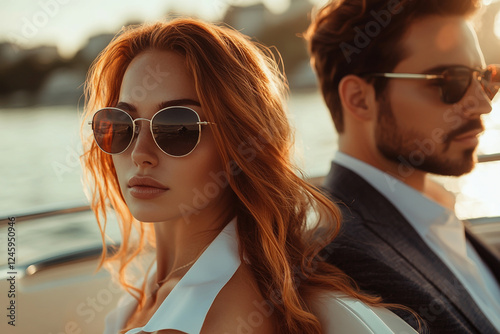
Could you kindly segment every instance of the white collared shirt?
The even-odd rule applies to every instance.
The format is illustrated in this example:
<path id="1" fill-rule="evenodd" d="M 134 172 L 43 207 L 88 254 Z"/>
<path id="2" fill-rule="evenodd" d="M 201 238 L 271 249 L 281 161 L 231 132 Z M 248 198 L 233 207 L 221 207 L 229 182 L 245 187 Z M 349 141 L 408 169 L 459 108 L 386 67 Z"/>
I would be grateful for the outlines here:
<path id="1" fill-rule="evenodd" d="M 216 238 L 174 288 L 145 326 L 129 330 L 126 334 L 147 333 L 154 333 L 161 330 L 170 329 L 190 334 L 196 334 L 200 333 L 207 314 L 217 295 L 237 270 L 241 263 L 238 248 L 238 240 L 236 230 L 236 219 L 233 219 Z M 341 297 L 333 292 L 329 292 L 318 298 L 318 315 L 323 326 L 325 334 L 338 333 L 377 334 L 416 333 L 409 325 L 387 309 L 370 307 L 359 301 L 351 298 Z M 127 293 L 120 301 L 117 308 L 107 315 L 104 334 L 115 334 L 125 326 L 128 318 L 135 308 L 138 302 Z M 150 283 L 154 283 L 154 271 L 149 279 Z"/>
<path id="2" fill-rule="evenodd" d="M 172 290 L 145 326 L 129 330 L 127 334 L 158 331 L 164 329 L 170 329 L 188 333 L 200 333 L 205 318 L 213 302 L 220 291 L 237 270 L 240 264 L 236 234 L 236 217 L 226 226 Z M 128 318 L 137 305 L 136 299 L 127 294 L 119 303 L 117 308 L 106 317 L 106 325 L 105 334 L 115 334 L 124 327 Z M 149 277 L 154 278 L 154 274 Z"/>
<path id="3" fill-rule="evenodd" d="M 430 248 L 445 264 L 460 281 L 481 310 L 496 328 L 500 331 L 500 288 L 493 275 L 489 269 L 466 239 L 464 225 L 456 216 L 454 212 L 444 207 L 397 179 L 368 164 L 339 151 L 335 153 L 334 162 L 354 172 L 363 178 L 391 202 L 407 220 Z"/>

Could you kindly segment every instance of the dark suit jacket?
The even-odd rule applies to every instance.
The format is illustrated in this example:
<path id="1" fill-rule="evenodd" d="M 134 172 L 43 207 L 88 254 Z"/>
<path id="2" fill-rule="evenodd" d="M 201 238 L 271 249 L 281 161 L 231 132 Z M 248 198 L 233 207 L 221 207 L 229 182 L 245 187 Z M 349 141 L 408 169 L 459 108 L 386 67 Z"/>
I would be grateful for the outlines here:
<path id="1" fill-rule="evenodd" d="M 332 168 L 323 185 L 340 207 L 342 211 L 344 219 L 340 234 L 324 251 L 327 261 L 335 265 L 352 277 L 363 290 L 381 296 L 385 302 L 405 305 L 417 312 L 427 325 L 423 332 L 438 333 L 477 333 L 486 334 L 498 332 L 484 315 L 459 281 L 439 258 L 434 254 L 408 222 L 386 198 L 362 178 L 355 173 L 333 162 Z M 500 282 L 500 260 L 492 253 L 476 238 L 467 230 L 467 237 Z M 407 312 L 394 311 L 416 328 L 416 322 Z"/>

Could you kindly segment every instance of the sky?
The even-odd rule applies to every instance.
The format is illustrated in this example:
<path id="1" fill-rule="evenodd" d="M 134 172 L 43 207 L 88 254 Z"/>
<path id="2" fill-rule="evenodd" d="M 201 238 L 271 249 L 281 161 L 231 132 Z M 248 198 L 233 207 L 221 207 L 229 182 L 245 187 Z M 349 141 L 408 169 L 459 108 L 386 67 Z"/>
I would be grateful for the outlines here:
<path id="1" fill-rule="evenodd" d="M 0 0 L 0 41 L 6 41 L 13 42 L 25 48 L 29 48 L 45 44 L 56 45 L 61 55 L 70 57 L 85 44 L 89 36 L 105 32 L 114 34 L 126 23 L 132 21 L 152 21 L 164 18 L 165 13 L 170 11 L 187 15 L 193 15 L 207 20 L 216 21 L 222 18 L 226 9 L 231 5 L 239 5 L 243 6 L 262 2 L 270 11 L 278 13 L 287 9 L 291 0 Z M 318 6 L 324 4 L 328 0 L 307 0 Z M 495 33 L 500 39 L 500 13 Z M 486 5 L 500 0 L 482 0 Z"/>
<path id="2" fill-rule="evenodd" d="M 23 47 L 28 48 L 44 44 L 57 45 L 60 53 L 64 56 L 71 56 L 85 43 L 89 36 L 104 32 L 115 33 L 128 21 L 151 21 L 161 19 L 169 11 L 195 16 L 208 20 L 218 20 L 222 18 L 225 11 L 230 5 L 248 5 L 261 2 L 271 11 L 277 13 L 285 11 L 291 0 L 0 0 L 0 41 L 15 42 Z M 321 4 L 326 0 L 308 0 L 312 3 Z"/>

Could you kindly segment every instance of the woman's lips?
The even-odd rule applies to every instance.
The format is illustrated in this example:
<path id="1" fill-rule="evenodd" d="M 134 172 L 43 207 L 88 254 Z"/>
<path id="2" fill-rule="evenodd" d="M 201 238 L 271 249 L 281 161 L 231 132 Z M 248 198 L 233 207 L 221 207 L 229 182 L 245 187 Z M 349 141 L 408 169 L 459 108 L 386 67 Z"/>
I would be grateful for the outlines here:
<path id="1" fill-rule="evenodd" d="M 145 177 L 135 176 L 129 180 L 128 185 L 129 191 L 132 196 L 139 199 L 151 199 L 160 196 L 170 189 L 159 182 L 149 177 Z"/>
<path id="2" fill-rule="evenodd" d="M 146 186 L 135 186 L 129 188 L 129 191 L 132 196 L 139 199 L 151 199 L 161 195 L 161 194 L 165 193 L 168 189 L 164 189 Z"/>

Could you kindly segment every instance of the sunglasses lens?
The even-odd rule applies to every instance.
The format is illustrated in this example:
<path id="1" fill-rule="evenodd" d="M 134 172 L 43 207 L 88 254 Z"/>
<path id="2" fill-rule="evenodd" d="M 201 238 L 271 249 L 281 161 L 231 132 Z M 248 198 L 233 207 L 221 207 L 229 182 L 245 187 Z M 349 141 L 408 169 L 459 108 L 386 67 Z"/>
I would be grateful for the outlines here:
<path id="1" fill-rule="evenodd" d="M 443 103 L 451 104 L 456 103 L 460 101 L 466 93 L 470 85 L 472 78 L 472 71 L 467 68 L 452 68 L 447 70 L 443 73 L 444 77 L 444 82 L 442 88 Z"/>
<path id="2" fill-rule="evenodd" d="M 152 121 L 152 128 L 155 140 L 159 147 L 167 154 L 178 157 L 186 155 L 193 151 L 199 142 L 200 132 L 199 117 L 194 111 L 188 108 L 179 107 L 165 109 L 156 114 Z"/>
<path id="3" fill-rule="evenodd" d="M 111 154 L 116 154 L 125 151 L 129 145 L 133 137 L 133 123 L 131 117 L 123 111 L 116 109 L 107 108 L 99 110 L 94 116 L 93 121 L 93 131 L 95 140 L 99 147 L 105 152 Z"/>

